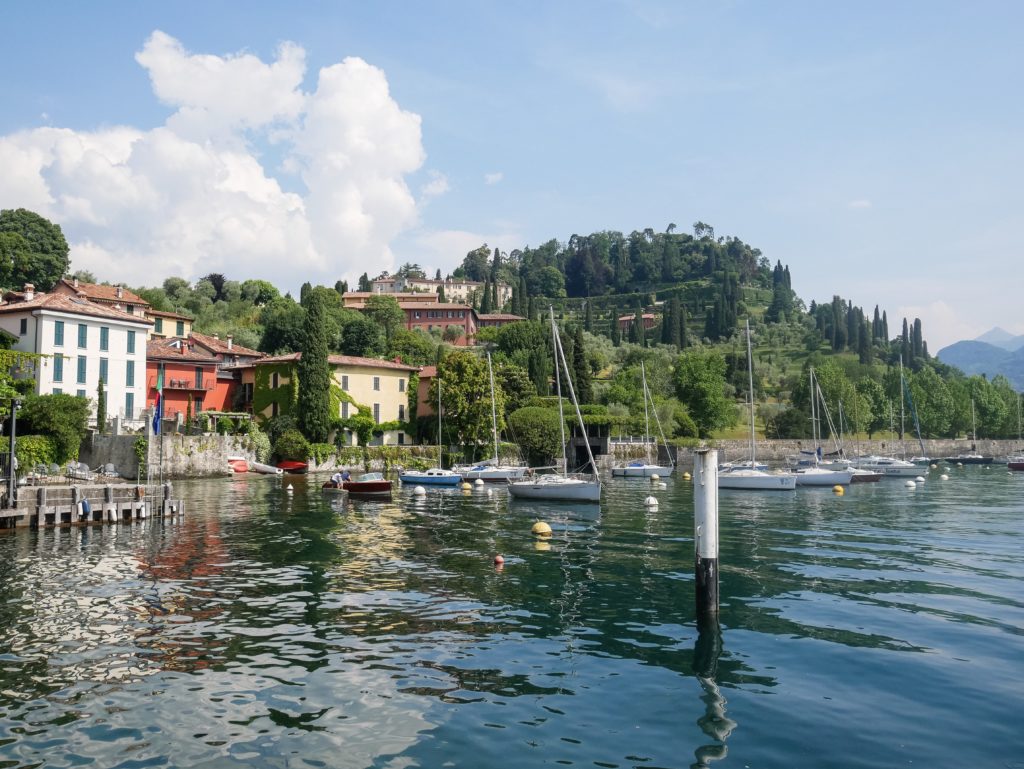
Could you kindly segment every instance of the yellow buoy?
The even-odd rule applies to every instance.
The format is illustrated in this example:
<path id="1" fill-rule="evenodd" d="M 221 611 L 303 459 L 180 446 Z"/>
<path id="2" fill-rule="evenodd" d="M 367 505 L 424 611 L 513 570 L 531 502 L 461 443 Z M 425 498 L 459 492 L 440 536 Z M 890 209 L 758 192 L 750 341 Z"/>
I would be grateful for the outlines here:
<path id="1" fill-rule="evenodd" d="M 845 492 L 844 487 L 838 484 L 833 487 L 833 492 L 837 495 L 843 495 Z"/>
<path id="2" fill-rule="evenodd" d="M 691 474 L 688 472 L 684 472 L 682 476 L 683 480 L 691 480 Z"/>
<path id="3" fill-rule="evenodd" d="M 466 490 L 472 490 L 472 485 L 467 482 L 463 482 L 461 485 L 461 489 L 465 491 Z"/>
<path id="4" fill-rule="evenodd" d="M 545 537 L 549 537 L 552 533 L 552 529 L 546 522 L 538 521 L 533 526 L 531 530 L 534 535 Z"/>

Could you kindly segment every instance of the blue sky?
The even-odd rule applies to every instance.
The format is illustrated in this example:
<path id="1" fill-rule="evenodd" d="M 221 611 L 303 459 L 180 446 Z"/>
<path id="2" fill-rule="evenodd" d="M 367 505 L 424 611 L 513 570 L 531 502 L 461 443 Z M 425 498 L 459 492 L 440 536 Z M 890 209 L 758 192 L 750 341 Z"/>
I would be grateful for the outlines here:
<path id="1" fill-rule="evenodd" d="M 172 273 L 192 279 L 215 269 L 236 278 L 265 277 L 292 291 L 305 279 L 327 283 L 411 261 L 448 271 L 483 241 L 506 250 L 605 229 L 686 228 L 700 219 L 790 265 L 796 291 L 806 300 L 842 296 L 871 311 L 876 303 L 893 319 L 919 316 L 932 351 L 997 325 L 1024 334 L 1018 267 L 1024 224 L 1022 101 L 1018 95 L 1024 57 L 1018 38 L 1024 11 L 1017 3 L 737 2 L 331 3 L 19 4 L 7 6 L 0 86 L 0 207 L 30 207 L 62 224 L 72 244 L 72 268 L 90 268 L 102 279 L 153 285 Z"/>

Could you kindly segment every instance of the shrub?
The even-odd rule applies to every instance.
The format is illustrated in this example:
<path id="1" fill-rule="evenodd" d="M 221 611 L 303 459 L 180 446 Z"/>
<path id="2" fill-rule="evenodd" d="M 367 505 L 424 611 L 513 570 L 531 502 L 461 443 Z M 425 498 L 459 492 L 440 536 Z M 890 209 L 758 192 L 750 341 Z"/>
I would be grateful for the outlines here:
<path id="1" fill-rule="evenodd" d="M 561 430 L 559 424 L 560 419 L 557 410 L 537 407 L 524 407 L 512 413 L 509 417 L 509 428 L 516 437 L 524 454 L 531 465 L 541 465 L 549 463 L 552 458 L 561 454 Z"/>
<path id="2" fill-rule="evenodd" d="M 52 439 L 55 452 L 54 462 L 61 464 L 78 456 L 80 444 L 86 433 L 89 413 L 89 403 L 87 399 L 65 394 L 27 396 L 18 418 L 18 430 L 26 435 L 37 435 L 46 436 Z"/>
<path id="3" fill-rule="evenodd" d="M 53 440 L 49 436 L 37 435 L 24 435 L 16 437 L 15 455 L 18 463 L 19 473 L 24 474 L 30 471 L 40 464 L 48 465 L 56 462 L 56 447 Z"/>
<path id="4" fill-rule="evenodd" d="M 222 416 L 217 419 L 216 428 L 217 433 L 221 435 L 227 435 L 232 432 L 234 425 L 233 421 L 228 417 Z"/>
<path id="5" fill-rule="evenodd" d="M 280 460 L 307 461 L 310 455 L 310 444 L 298 429 L 292 429 L 283 433 L 274 444 L 273 454 Z"/>
<path id="6" fill-rule="evenodd" d="M 200 432 L 205 433 L 210 432 L 210 418 L 207 414 L 203 413 L 199 415 L 198 421 L 199 427 Z"/>
<path id="7" fill-rule="evenodd" d="M 252 451 L 257 461 L 261 462 L 265 462 L 269 459 L 271 452 L 271 442 L 267 434 L 254 425 L 252 425 L 248 435 Z"/>

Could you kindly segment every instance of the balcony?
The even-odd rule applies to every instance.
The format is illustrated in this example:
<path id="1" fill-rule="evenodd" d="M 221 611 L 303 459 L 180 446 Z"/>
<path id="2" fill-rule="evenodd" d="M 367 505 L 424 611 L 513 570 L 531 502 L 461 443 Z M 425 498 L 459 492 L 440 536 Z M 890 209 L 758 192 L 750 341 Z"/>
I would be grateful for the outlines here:
<path id="1" fill-rule="evenodd" d="M 197 391 L 204 392 L 212 390 L 215 384 L 215 381 L 197 381 L 193 379 L 168 377 L 165 377 L 163 383 L 164 390 L 185 391 Z M 154 376 L 149 378 L 149 388 L 154 390 L 157 386 L 157 377 Z"/>

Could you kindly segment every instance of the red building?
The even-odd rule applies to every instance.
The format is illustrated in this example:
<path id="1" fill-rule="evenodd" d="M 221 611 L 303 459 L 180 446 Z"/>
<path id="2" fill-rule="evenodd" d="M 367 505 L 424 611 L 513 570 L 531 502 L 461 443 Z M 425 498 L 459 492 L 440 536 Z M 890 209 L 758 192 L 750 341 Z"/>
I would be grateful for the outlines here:
<path id="1" fill-rule="evenodd" d="M 633 324 L 636 318 L 635 314 L 620 316 L 618 319 L 619 327 L 622 332 L 627 332 Z M 642 317 L 643 319 L 644 328 L 648 330 L 655 326 L 657 317 L 654 313 L 643 313 Z"/>
<path id="2" fill-rule="evenodd" d="M 459 346 L 466 346 L 471 344 L 479 325 L 476 311 L 470 305 L 447 303 L 399 302 L 399 305 L 406 315 L 406 326 L 409 330 L 419 328 L 428 332 L 436 329 L 443 332 L 447 328 L 453 326 L 459 329 L 460 337 L 454 343 Z"/>
<path id="3" fill-rule="evenodd" d="M 204 350 L 197 350 L 184 339 L 151 339 L 147 345 L 147 406 L 152 408 L 156 404 L 158 378 L 162 373 L 163 387 L 163 418 L 173 418 L 179 413 L 183 415 L 187 414 L 189 397 L 192 397 L 192 415 L 208 410 L 221 411 L 230 410 L 230 386 L 217 380 L 217 359 Z"/>

